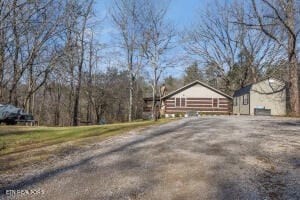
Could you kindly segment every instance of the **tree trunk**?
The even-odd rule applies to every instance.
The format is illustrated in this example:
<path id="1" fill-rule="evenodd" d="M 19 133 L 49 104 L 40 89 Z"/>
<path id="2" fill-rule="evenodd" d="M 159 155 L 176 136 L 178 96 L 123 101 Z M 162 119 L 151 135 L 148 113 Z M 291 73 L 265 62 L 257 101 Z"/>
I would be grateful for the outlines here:
<path id="1" fill-rule="evenodd" d="M 59 126 L 60 124 L 60 111 L 61 95 L 61 87 L 58 83 L 57 88 L 57 95 L 56 104 L 54 116 L 54 122 L 55 126 Z"/>
<path id="2" fill-rule="evenodd" d="M 79 70 L 78 83 L 77 87 L 76 85 L 75 94 L 74 106 L 73 115 L 73 126 L 78 126 L 80 121 L 79 116 L 79 105 L 81 85 L 81 70 Z"/>
<path id="3" fill-rule="evenodd" d="M 91 0 L 84 16 L 83 23 L 81 31 L 80 43 L 81 47 L 80 52 L 80 59 L 78 67 L 78 82 L 75 91 L 74 111 L 73 116 L 73 126 L 78 126 L 80 122 L 80 115 L 79 111 L 80 101 L 80 96 L 82 77 L 82 71 L 84 59 L 85 46 L 84 45 L 85 34 L 88 17 L 90 13 L 92 4 L 93 4 L 93 0 Z"/>
<path id="4" fill-rule="evenodd" d="M 19 39 L 20 41 L 19 34 L 17 28 L 17 14 L 16 10 L 17 6 L 17 0 L 14 0 L 13 5 L 13 33 L 15 48 L 13 62 L 13 82 L 9 92 L 9 103 L 11 103 L 15 105 L 16 106 L 18 106 L 17 93 L 18 75 L 18 63 L 20 46 Z"/>
<path id="5" fill-rule="evenodd" d="M 294 54 L 295 55 L 291 55 L 290 61 L 289 78 L 290 96 L 290 101 L 291 115 L 294 116 L 299 116 L 299 97 L 298 78 L 298 69 L 296 55 Z"/>
<path id="6" fill-rule="evenodd" d="M 89 72 L 88 79 L 88 86 L 87 91 L 88 95 L 87 104 L 87 111 L 86 120 L 87 122 L 91 122 L 92 120 L 92 97 L 93 93 L 92 86 L 92 70 L 93 66 L 92 62 L 93 56 L 93 33 L 92 31 L 91 42 L 90 40 L 89 51 L 89 69 L 88 74 Z"/>
<path id="7" fill-rule="evenodd" d="M 152 103 L 152 119 L 156 121 L 157 121 L 156 105 L 156 96 L 157 80 L 156 82 L 157 78 L 157 72 L 155 67 L 154 69 L 154 79 L 153 83 L 152 100 L 153 100 Z"/>
<path id="8" fill-rule="evenodd" d="M 287 3 L 288 4 L 287 11 L 287 22 L 291 30 L 289 31 L 288 32 L 288 53 L 289 59 L 288 57 L 289 65 L 289 77 L 290 101 L 291 115 L 294 116 L 299 116 L 299 98 L 298 77 L 298 70 L 296 52 L 296 40 L 297 38 L 295 32 L 295 12 L 294 7 L 295 3 L 292 0 Z"/>
<path id="9" fill-rule="evenodd" d="M 72 67 L 70 68 L 72 68 L 71 71 L 71 77 L 70 86 L 69 101 L 68 107 L 69 119 L 69 125 L 72 125 L 73 110 L 72 109 L 73 105 L 74 89 L 74 71 Z"/>
<path id="10" fill-rule="evenodd" d="M 129 102 L 128 119 L 130 123 L 132 120 L 133 103 L 133 96 L 134 90 L 133 86 L 134 82 L 133 65 L 133 49 L 129 48 L 128 53 L 128 68 L 130 75 L 129 80 L 130 78 L 129 87 Z"/>
<path id="11" fill-rule="evenodd" d="M 134 76 L 133 75 L 132 70 L 131 68 L 130 75 L 130 84 L 129 88 L 130 86 L 129 91 L 129 104 L 128 119 L 130 123 L 132 120 L 132 116 L 133 100 L 133 80 Z"/>
<path id="12" fill-rule="evenodd" d="M 25 102 L 24 101 L 23 106 L 28 113 L 32 113 L 33 95 L 32 91 L 33 87 L 33 64 L 31 64 L 29 68 L 28 86 L 27 91 L 27 97 L 26 95 Z"/>
<path id="13" fill-rule="evenodd" d="M 0 102 L 1 104 L 4 99 L 3 95 L 4 96 L 3 92 L 4 88 L 3 83 L 4 75 L 5 59 L 5 55 L 4 44 L 3 46 L 4 42 L 4 28 L 3 30 L 2 25 L 1 23 L 0 32 L 0 45 L 1 43 L 0 50 Z"/>
<path id="14" fill-rule="evenodd" d="M 39 113 L 36 119 L 35 117 L 35 120 L 39 121 L 37 122 L 44 121 L 45 121 L 45 118 L 41 116 L 45 116 L 45 109 L 46 111 L 45 107 L 45 103 L 47 91 L 47 85 L 44 86 L 43 94 L 42 103 L 40 104 L 38 113 Z"/>

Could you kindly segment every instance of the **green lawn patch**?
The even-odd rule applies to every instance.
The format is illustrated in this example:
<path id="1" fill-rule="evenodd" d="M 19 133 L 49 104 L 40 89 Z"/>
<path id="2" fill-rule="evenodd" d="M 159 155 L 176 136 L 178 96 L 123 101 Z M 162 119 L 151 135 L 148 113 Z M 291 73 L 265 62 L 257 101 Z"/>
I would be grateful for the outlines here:
<path id="1" fill-rule="evenodd" d="M 153 125 L 165 123 L 170 121 L 170 119 L 163 119 L 156 122 L 152 121 L 147 121 L 102 125 L 91 126 L 69 127 L 35 127 L 13 126 L 0 126 L 0 173 L 16 167 L 44 161 L 48 159 L 52 156 L 60 156 L 65 155 L 74 150 L 77 150 L 84 146 L 101 140 L 111 136 L 124 133 L 137 128 L 141 128 Z"/>

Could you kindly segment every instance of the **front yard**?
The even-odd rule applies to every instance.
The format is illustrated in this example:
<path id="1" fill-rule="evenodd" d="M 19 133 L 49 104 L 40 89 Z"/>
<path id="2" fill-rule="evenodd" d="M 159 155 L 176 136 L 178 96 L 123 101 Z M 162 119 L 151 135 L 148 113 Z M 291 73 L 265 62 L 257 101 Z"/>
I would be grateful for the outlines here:
<path id="1" fill-rule="evenodd" d="M 127 123 L 111 124 L 107 125 L 95 126 L 67 127 L 36 127 L 14 126 L 0 126 L 0 174 L 13 172 L 17 168 L 21 168 L 41 163 L 58 156 L 62 157 L 73 152 L 79 151 L 94 143 L 115 135 L 125 133 L 133 129 L 148 127 L 155 124 L 163 124 L 171 120 L 164 119 L 157 122 L 151 121 L 147 121 Z"/>

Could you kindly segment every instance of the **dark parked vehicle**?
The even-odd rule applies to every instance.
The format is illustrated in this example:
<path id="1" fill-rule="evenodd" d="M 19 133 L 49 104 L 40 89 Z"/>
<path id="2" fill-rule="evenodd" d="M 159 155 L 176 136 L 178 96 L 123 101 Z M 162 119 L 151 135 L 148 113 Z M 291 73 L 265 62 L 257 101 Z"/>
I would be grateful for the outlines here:
<path id="1" fill-rule="evenodd" d="M 18 108 L 14 106 L 9 104 L 5 105 L 0 104 L 0 125 L 1 123 L 5 123 L 8 125 L 13 125 L 17 124 L 18 121 L 29 121 L 34 120 L 32 115 L 28 113 L 24 112 L 24 110 L 20 108 Z"/>

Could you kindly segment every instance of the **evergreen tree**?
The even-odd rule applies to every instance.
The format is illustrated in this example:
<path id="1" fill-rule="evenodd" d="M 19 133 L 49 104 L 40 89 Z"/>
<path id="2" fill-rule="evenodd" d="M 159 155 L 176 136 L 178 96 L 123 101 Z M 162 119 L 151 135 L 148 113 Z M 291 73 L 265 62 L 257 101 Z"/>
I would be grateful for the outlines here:
<path id="1" fill-rule="evenodd" d="M 203 75 L 201 71 L 198 66 L 197 62 L 194 62 L 194 63 L 186 68 L 184 78 L 184 84 L 188 84 L 196 80 L 201 80 L 199 81 L 203 80 Z"/>

